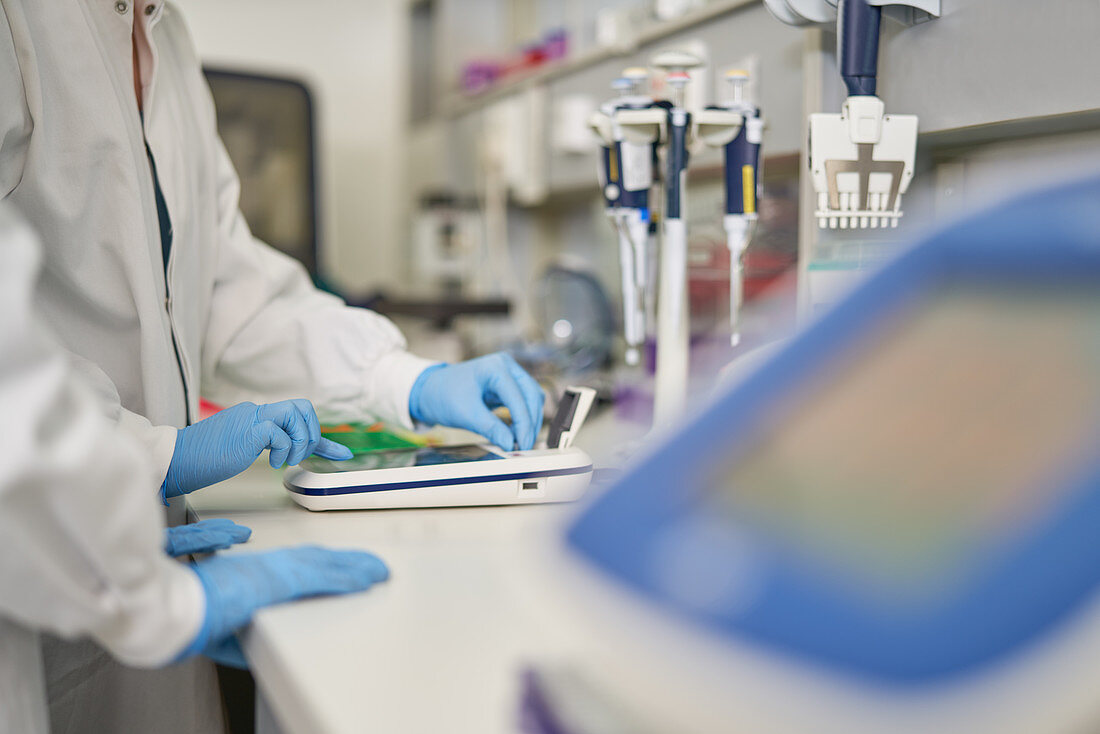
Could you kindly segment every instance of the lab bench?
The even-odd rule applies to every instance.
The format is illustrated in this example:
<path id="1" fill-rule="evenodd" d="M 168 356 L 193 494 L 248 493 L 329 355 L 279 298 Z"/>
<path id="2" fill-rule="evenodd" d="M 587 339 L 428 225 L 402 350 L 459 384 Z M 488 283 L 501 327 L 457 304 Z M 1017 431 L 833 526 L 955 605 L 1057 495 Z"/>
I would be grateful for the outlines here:
<path id="1" fill-rule="evenodd" d="M 474 732 L 492 734 L 518 731 L 522 672 L 534 660 L 562 656 L 571 642 L 557 631 L 541 602 L 538 581 L 528 571 L 532 550 L 553 541 L 575 506 L 545 505 L 312 513 L 294 504 L 282 484 L 282 472 L 269 468 L 262 459 L 242 475 L 190 496 L 190 506 L 197 519 L 224 517 L 253 529 L 251 541 L 225 553 L 241 553 L 299 544 L 370 550 L 387 561 L 392 578 L 364 593 L 288 604 L 260 611 L 242 641 L 257 684 L 257 734 L 336 734 L 365 732 Z"/>

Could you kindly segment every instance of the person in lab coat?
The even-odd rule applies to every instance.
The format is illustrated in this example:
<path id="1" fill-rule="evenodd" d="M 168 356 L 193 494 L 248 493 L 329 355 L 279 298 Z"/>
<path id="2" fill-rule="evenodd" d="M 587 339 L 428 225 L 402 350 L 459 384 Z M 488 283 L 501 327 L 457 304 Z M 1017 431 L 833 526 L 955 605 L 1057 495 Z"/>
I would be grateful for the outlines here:
<path id="1" fill-rule="evenodd" d="M 12 200 L 42 236 L 45 266 L 34 295 L 35 307 L 96 393 L 108 416 L 142 444 L 158 476 L 167 478 L 181 428 L 196 420 L 200 395 L 220 404 L 308 398 L 325 420 L 362 420 L 368 415 L 408 426 L 415 420 L 472 429 L 506 448 L 532 446 L 542 418 L 543 394 L 534 381 L 510 358 L 495 354 L 455 365 L 437 365 L 409 353 L 402 335 L 389 320 L 316 290 L 301 265 L 253 238 L 238 208 L 239 182 L 217 134 L 213 103 L 180 10 L 164 0 L 2 0 L 0 16 L 0 198 Z M 196 731 L 170 712 L 170 700 L 211 700 L 213 669 L 194 662 L 154 673 L 119 667 L 110 675 L 98 672 L 113 665 L 104 652 L 47 639 L 44 646 L 52 715 L 77 730 L 104 731 L 86 711 L 107 701 L 163 715 L 157 732 Z M 513 422 L 509 427 L 490 411 L 499 405 L 508 406 Z M 182 502 L 172 500 L 170 523 L 182 522 Z"/>
<path id="2" fill-rule="evenodd" d="M 160 481 L 134 439 L 107 420 L 89 390 L 80 383 L 67 355 L 32 314 L 32 291 L 42 257 L 28 228 L 0 203 L 0 250 L 5 258 L 0 279 L 0 405 L 10 418 L 0 430 L 7 451 L 0 465 L 0 733 L 45 734 L 49 729 L 38 630 L 48 630 L 67 636 L 88 635 L 116 657 L 134 666 L 160 666 L 203 651 L 224 660 L 240 658 L 231 635 L 260 607 L 304 596 L 362 590 L 387 577 L 383 562 L 368 553 L 302 548 L 218 557 L 189 566 L 171 560 L 164 550 L 163 512 L 158 507 L 156 488 Z M 171 552 L 205 551 L 246 538 L 248 532 L 228 521 L 214 521 L 168 530 Z M 84 712 L 88 719 L 103 723 L 115 720 L 112 712 Z M 218 730 L 221 722 L 191 718 L 197 729 Z"/>

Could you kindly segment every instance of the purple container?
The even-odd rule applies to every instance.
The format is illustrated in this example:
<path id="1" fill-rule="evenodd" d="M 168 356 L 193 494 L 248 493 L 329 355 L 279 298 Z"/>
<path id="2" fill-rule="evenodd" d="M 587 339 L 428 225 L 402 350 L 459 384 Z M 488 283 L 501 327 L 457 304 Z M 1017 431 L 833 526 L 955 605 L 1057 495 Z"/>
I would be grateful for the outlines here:
<path id="1" fill-rule="evenodd" d="M 462 78 L 462 86 L 464 91 L 468 93 L 475 93 L 483 91 L 492 85 L 500 77 L 500 65 L 494 62 L 482 61 L 470 61 L 463 67 Z"/>
<path id="2" fill-rule="evenodd" d="M 564 29 L 555 29 L 544 35 L 543 50 L 547 61 L 551 61 L 563 59 L 568 55 L 569 45 L 568 41 L 569 37 L 568 31 Z"/>

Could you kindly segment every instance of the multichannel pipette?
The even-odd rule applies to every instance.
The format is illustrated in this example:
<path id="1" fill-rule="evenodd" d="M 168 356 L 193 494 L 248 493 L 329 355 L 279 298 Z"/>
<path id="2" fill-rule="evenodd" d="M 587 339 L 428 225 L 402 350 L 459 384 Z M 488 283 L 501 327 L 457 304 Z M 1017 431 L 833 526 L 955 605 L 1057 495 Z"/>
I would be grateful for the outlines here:
<path id="1" fill-rule="evenodd" d="M 884 103 L 876 94 L 879 30 L 882 8 L 865 0 L 841 0 L 837 22 L 839 64 L 849 94 L 839 115 L 820 113 L 810 115 L 810 161 L 813 184 L 818 197 L 816 215 L 820 227 L 841 228 L 896 227 L 902 214 L 900 203 L 913 175 L 919 118 L 913 115 L 886 115 Z"/>

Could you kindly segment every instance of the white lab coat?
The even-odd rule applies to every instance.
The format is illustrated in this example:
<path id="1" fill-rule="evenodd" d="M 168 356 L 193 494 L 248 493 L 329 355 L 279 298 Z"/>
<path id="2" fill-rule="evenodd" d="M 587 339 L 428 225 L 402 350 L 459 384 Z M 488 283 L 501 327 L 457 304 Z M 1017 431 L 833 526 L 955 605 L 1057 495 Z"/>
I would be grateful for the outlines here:
<path id="1" fill-rule="evenodd" d="M 199 395 L 223 404 L 302 397 L 311 398 L 323 419 L 345 420 L 376 416 L 408 425 L 407 401 L 412 384 L 429 362 L 409 354 L 399 330 L 379 314 L 345 307 L 337 298 L 316 291 L 300 265 L 252 237 L 238 209 L 238 179 L 217 136 L 213 103 L 178 8 L 161 0 L 0 0 L 0 199 L 11 199 L 43 237 L 44 269 L 33 300 L 38 311 L 99 394 L 108 414 L 143 443 L 157 476 L 164 477 L 174 449 L 175 429 L 196 415 Z M 141 687 L 127 689 L 128 669 L 71 675 L 66 656 L 83 657 L 87 650 L 48 644 L 45 659 L 53 714 L 70 714 L 87 731 L 144 731 L 136 708 L 144 705 L 147 716 L 167 711 L 174 697 L 209 688 L 213 668 L 196 663 L 141 677 Z M 144 141 L 152 151 L 173 226 L 173 246 L 165 277 L 153 187 Z M 133 89 L 132 38 L 135 21 L 140 24 L 144 123 L 139 115 Z M 114 712 L 134 711 L 134 720 L 78 720 L 93 702 Z M 203 730 L 165 712 L 158 734 Z M 102 687 L 104 676 L 115 676 L 107 694 Z"/>
<path id="2" fill-rule="evenodd" d="M 156 478 L 138 443 L 104 418 L 89 388 L 79 383 L 69 358 L 33 315 L 32 293 L 41 260 L 36 242 L 7 206 L 0 206 L 0 315 L 0 409 L 7 418 L 0 426 L 4 455 L 0 465 L 0 732 L 47 732 L 43 672 L 36 635 L 39 629 L 66 636 L 89 636 L 130 665 L 157 666 L 171 661 L 197 634 L 204 615 L 204 594 L 195 574 L 163 553 L 163 513 L 156 500 Z"/>
<path id="3" fill-rule="evenodd" d="M 214 106 L 179 9 L 161 0 L 1 0 L 5 15 L 0 21 L 0 198 L 9 197 L 42 236 L 46 262 L 36 304 L 66 347 L 78 356 L 121 422 L 142 439 L 163 476 L 170 461 L 176 428 L 197 413 L 199 395 L 221 404 L 307 397 L 324 419 L 351 420 L 371 415 L 408 425 L 408 394 L 418 374 L 431 363 L 407 353 L 402 335 L 390 321 L 368 310 L 347 308 L 338 298 L 316 291 L 301 265 L 253 238 L 238 209 L 239 182 L 217 135 Z M 144 140 L 154 155 L 174 234 L 166 286 L 153 188 Z M 142 57 L 144 131 L 134 96 L 131 34 L 136 17 L 149 43 Z M 173 334 L 179 346 L 182 377 L 173 346 Z"/>

